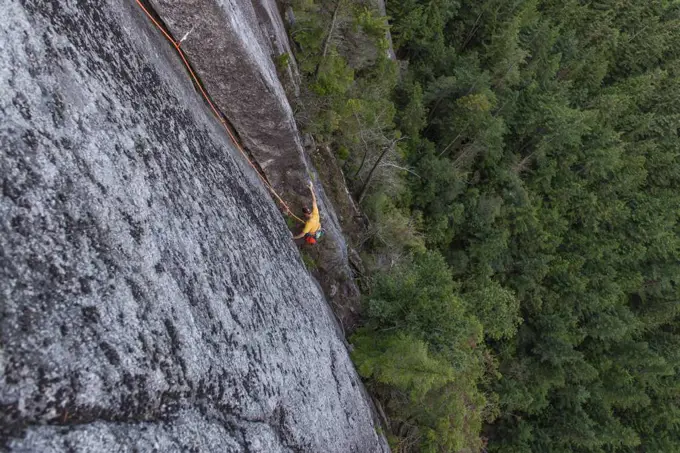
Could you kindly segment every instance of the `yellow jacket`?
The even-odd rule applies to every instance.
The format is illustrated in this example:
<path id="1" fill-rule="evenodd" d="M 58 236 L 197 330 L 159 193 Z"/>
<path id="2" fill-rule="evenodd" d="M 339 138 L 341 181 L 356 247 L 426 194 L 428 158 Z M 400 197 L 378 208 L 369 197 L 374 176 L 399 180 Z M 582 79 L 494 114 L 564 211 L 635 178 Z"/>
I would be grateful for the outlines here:
<path id="1" fill-rule="evenodd" d="M 316 233 L 321 227 L 320 220 L 319 211 L 317 206 L 315 202 L 314 204 L 310 219 L 306 222 L 301 235 L 312 234 Z"/>
<path id="2" fill-rule="evenodd" d="M 316 197 L 314 192 L 312 183 L 310 181 L 309 186 L 312 198 L 313 206 L 310 218 L 306 222 L 304 226 L 303 231 L 298 235 L 293 237 L 295 239 L 299 239 L 303 237 L 307 234 L 314 234 L 321 229 L 319 211 L 318 209 Z"/>

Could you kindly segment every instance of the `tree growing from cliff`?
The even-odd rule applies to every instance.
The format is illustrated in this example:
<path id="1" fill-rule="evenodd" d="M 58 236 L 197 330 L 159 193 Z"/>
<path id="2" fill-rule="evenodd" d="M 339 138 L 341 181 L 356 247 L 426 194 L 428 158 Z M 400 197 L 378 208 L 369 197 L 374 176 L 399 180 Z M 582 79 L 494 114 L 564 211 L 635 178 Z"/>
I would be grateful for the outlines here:
<path id="1" fill-rule="evenodd" d="M 327 142 L 342 155 L 347 175 L 354 186 L 359 198 L 363 198 L 375 177 L 385 170 L 384 160 L 397 136 L 393 119 L 396 112 L 391 97 L 397 78 L 396 64 L 388 57 L 387 22 L 371 5 L 342 0 L 337 2 L 299 3 L 297 7 L 299 17 L 292 34 L 298 45 L 298 58 L 308 83 L 303 89 L 298 117 L 308 131 L 313 133 L 318 141 Z"/>

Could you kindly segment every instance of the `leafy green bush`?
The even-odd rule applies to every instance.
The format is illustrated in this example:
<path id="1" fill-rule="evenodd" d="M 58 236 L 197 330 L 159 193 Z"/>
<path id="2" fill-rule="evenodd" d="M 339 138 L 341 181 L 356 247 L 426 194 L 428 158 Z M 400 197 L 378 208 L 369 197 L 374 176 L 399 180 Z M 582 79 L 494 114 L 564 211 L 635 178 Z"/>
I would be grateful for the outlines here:
<path id="1" fill-rule="evenodd" d="M 353 69 L 349 67 L 345 59 L 333 52 L 331 52 L 320 65 L 316 82 L 311 85 L 312 90 L 319 96 L 341 96 L 346 94 L 354 81 L 354 73 Z"/>
<path id="2" fill-rule="evenodd" d="M 337 150 L 336 153 L 336 157 L 337 155 L 338 159 L 343 161 L 348 159 L 350 155 L 350 153 L 349 149 L 345 146 L 344 145 L 340 145 Z"/>
<path id="3" fill-rule="evenodd" d="M 387 22 L 387 18 L 381 15 L 379 11 L 364 6 L 357 9 L 355 16 L 354 24 L 370 36 L 377 40 L 380 40 L 384 38 L 389 29 L 389 26 Z"/>
<path id="4" fill-rule="evenodd" d="M 290 62 L 290 55 L 287 53 L 283 53 L 274 58 L 274 62 L 277 69 L 280 72 L 284 71 L 288 66 Z"/>
<path id="5" fill-rule="evenodd" d="M 386 255 L 400 255 L 414 251 L 419 252 L 425 251 L 424 237 L 420 231 L 421 227 L 420 220 L 417 215 L 408 216 L 407 212 L 397 207 L 397 200 L 385 193 L 376 193 L 365 202 L 365 212 L 373 221 L 369 229 L 370 245 L 371 249 L 374 253 Z"/>
<path id="6" fill-rule="evenodd" d="M 319 268 L 316 262 L 309 254 L 304 251 L 301 251 L 301 256 L 304 264 L 307 269 L 311 271 L 315 271 Z"/>
<path id="7" fill-rule="evenodd" d="M 379 383 L 389 385 L 407 394 L 412 401 L 420 401 L 430 390 L 438 389 L 454 379 L 454 368 L 443 359 L 433 356 L 428 350 L 428 345 L 423 341 L 406 334 L 399 333 L 380 335 L 371 335 L 366 331 L 357 333 L 353 338 L 355 349 L 353 356 L 359 372 L 365 378 L 372 379 Z"/>

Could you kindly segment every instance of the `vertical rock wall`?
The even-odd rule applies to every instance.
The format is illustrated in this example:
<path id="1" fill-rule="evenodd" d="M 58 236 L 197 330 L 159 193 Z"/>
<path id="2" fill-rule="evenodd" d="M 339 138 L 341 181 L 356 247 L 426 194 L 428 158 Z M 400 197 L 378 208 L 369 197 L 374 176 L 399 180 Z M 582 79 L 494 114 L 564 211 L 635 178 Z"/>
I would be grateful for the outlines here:
<path id="1" fill-rule="evenodd" d="M 198 451 L 202 452 L 387 451 L 383 438 L 375 433 L 370 407 L 321 293 L 308 276 L 277 208 L 195 92 L 176 57 L 132 1 L 0 0 L 0 175 L 2 190 L 0 201 L 0 449 L 18 452 Z"/>
<path id="2" fill-rule="evenodd" d="M 307 180 L 316 176 L 316 171 L 303 150 L 300 137 L 292 111 L 276 72 L 272 57 L 280 54 L 282 50 L 289 49 L 282 19 L 277 10 L 274 0 L 241 1 L 237 0 L 149 0 L 177 40 L 189 33 L 182 46 L 211 96 L 236 129 L 244 144 L 261 167 L 276 190 L 292 203 L 291 207 L 299 213 L 302 205 L 312 203 L 306 186 Z M 324 292 L 343 321 L 353 318 L 352 311 L 359 305 L 360 295 L 350 264 L 350 255 L 357 257 L 347 242 L 333 207 L 320 184 L 316 184 L 322 220 L 326 234 L 322 243 L 308 251 L 315 260 Z"/>

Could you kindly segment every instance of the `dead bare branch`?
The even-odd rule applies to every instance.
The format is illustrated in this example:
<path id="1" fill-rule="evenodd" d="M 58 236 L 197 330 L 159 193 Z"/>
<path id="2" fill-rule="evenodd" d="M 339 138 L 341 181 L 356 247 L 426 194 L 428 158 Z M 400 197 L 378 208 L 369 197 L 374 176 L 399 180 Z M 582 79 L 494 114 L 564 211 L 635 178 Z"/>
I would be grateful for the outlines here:
<path id="1" fill-rule="evenodd" d="M 389 163 L 384 163 L 379 166 L 384 167 L 391 167 L 396 168 L 400 170 L 406 171 L 411 174 L 421 179 L 422 179 L 422 177 L 413 171 L 408 168 L 396 165 L 397 164 Z"/>

